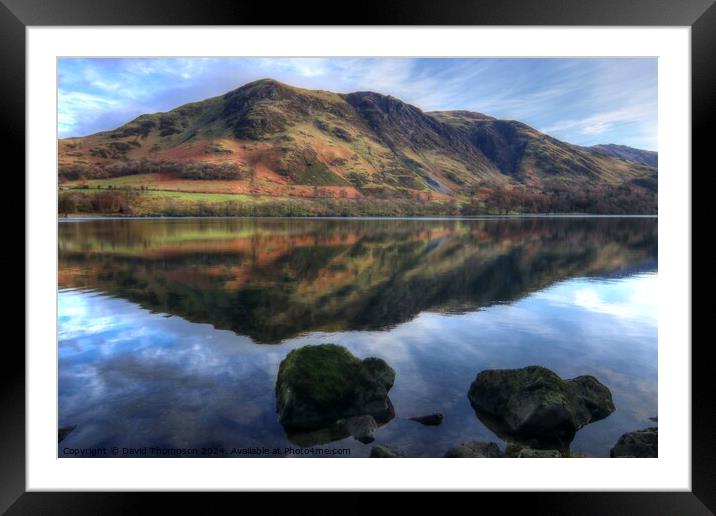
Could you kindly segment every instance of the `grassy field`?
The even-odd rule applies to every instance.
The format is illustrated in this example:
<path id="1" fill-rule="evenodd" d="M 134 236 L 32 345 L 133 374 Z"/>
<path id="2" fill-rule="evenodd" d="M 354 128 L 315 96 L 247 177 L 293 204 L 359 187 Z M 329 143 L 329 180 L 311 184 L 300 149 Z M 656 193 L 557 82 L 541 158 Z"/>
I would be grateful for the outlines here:
<path id="1" fill-rule="evenodd" d="M 440 201 L 420 202 L 410 199 L 363 199 L 311 198 L 220 193 L 159 190 L 148 190 L 123 187 L 92 188 L 88 186 L 74 189 L 62 188 L 59 193 L 58 210 L 59 216 L 80 215 L 159 216 L 410 216 L 459 214 L 459 204 L 455 202 L 448 203 Z"/>
<path id="2" fill-rule="evenodd" d="M 248 204 L 254 204 L 270 200 L 267 198 L 243 194 L 200 192 L 162 190 L 148 190 L 143 193 L 144 199 L 172 199 L 178 201 L 216 203 L 232 201 Z"/>

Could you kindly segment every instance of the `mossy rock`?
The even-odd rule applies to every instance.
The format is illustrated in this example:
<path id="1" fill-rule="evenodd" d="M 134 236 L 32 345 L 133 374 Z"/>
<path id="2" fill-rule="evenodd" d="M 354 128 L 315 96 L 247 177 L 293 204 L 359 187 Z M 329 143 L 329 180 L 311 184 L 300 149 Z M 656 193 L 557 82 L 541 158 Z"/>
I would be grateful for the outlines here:
<path id="1" fill-rule="evenodd" d="M 287 357 L 281 363 L 277 382 L 291 388 L 296 396 L 311 398 L 313 404 L 318 408 L 328 408 L 344 401 L 352 394 L 353 387 L 361 368 L 361 361 L 354 356 L 346 349 L 332 344 L 316 346 L 309 346 L 291 351 Z"/>
<path id="2" fill-rule="evenodd" d="M 276 386 L 277 408 L 280 422 L 287 431 L 305 431 L 329 427 L 339 420 L 356 416 L 371 415 L 380 424 L 394 417 L 394 410 L 388 396 L 388 391 L 392 387 L 396 372 L 384 361 L 378 358 L 358 359 L 345 348 L 332 344 L 307 346 L 291 351 L 280 364 Z"/>
<path id="3" fill-rule="evenodd" d="M 512 440 L 538 448 L 567 450 L 577 430 L 590 423 L 605 418 L 615 410 L 610 390 L 592 376 L 582 376 L 569 380 L 564 380 L 548 369 L 538 366 L 530 366 L 522 369 L 486 370 L 478 374 L 469 391 L 468 397 L 480 420 L 503 439 Z"/>

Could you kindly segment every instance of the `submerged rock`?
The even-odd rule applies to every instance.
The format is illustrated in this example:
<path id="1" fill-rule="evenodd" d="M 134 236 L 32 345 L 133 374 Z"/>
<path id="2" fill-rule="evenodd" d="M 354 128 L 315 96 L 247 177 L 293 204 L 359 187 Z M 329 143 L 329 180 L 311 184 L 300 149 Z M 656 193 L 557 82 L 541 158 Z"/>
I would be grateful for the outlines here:
<path id="1" fill-rule="evenodd" d="M 615 410 L 610 390 L 592 376 L 582 376 L 565 381 L 548 369 L 538 366 L 530 366 L 522 369 L 486 370 L 479 373 L 469 389 L 468 397 L 477 415 L 485 425 L 507 440 L 513 440 L 538 448 L 567 448 L 577 430 L 590 423 L 605 418 Z"/>
<path id="2" fill-rule="evenodd" d="M 506 448 L 504 456 L 507 458 L 561 458 L 565 456 L 559 450 L 553 449 L 537 449 L 514 442 L 508 442 Z"/>
<path id="3" fill-rule="evenodd" d="M 331 344 L 305 346 L 291 351 L 280 364 L 276 386 L 277 410 L 280 422 L 289 434 L 324 429 L 341 434 L 348 430 L 346 424 L 338 425 L 337 421 L 362 416 L 372 416 L 376 425 L 385 423 L 394 417 L 394 409 L 387 393 L 395 380 L 395 371 L 382 359 L 376 358 L 358 359 L 345 348 Z"/>
<path id="4" fill-rule="evenodd" d="M 444 457 L 449 458 L 499 458 L 503 456 L 497 444 L 493 442 L 470 441 L 461 444 L 458 446 L 451 448 L 445 453 Z"/>
<path id="5" fill-rule="evenodd" d="M 369 415 L 365 415 L 361 416 L 357 416 L 342 420 L 340 420 L 336 423 L 340 432 L 344 432 L 352 436 L 357 440 L 366 444 L 375 440 L 373 434 L 376 429 L 377 431 L 378 426 L 373 416 Z"/>
<path id="6" fill-rule="evenodd" d="M 286 430 L 288 439 L 291 443 L 300 447 L 310 447 L 324 444 L 347 438 L 351 435 L 344 429 L 340 429 L 336 423 L 326 427 L 308 431 L 296 430 Z"/>
<path id="7" fill-rule="evenodd" d="M 545 450 L 535 449 L 528 447 L 524 447 L 517 453 L 516 458 L 560 458 L 562 457 L 561 453 L 557 450 L 552 449 L 550 450 Z"/>
<path id="8" fill-rule="evenodd" d="M 411 417 L 409 419 L 420 423 L 427 426 L 436 426 L 441 424 L 444 418 L 443 414 L 439 413 L 434 413 L 436 414 L 431 414 L 423 416 Z"/>
<path id="9" fill-rule="evenodd" d="M 625 457 L 650 458 L 654 458 L 658 457 L 658 427 L 651 427 L 644 429 L 626 433 L 621 436 L 616 444 L 610 451 L 610 456 L 614 458 Z"/>
<path id="10" fill-rule="evenodd" d="M 404 454 L 390 447 L 383 445 L 379 445 L 371 447 L 370 458 L 398 458 L 405 457 Z"/>
<path id="11" fill-rule="evenodd" d="M 369 415 L 363 415 L 339 420 L 326 427 L 321 428 L 309 431 L 288 431 L 287 437 L 292 443 L 302 447 L 308 447 L 327 443 L 343 439 L 351 436 L 362 443 L 367 444 L 375 440 L 373 434 L 379 425 L 373 417 Z"/>
<path id="12" fill-rule="evenodd" d="M 58 431 L 58 443 L 63 441 L 76 427 L 76 425 L 71 425 L 73 426 L 68 426 L 59 428 Z"/>

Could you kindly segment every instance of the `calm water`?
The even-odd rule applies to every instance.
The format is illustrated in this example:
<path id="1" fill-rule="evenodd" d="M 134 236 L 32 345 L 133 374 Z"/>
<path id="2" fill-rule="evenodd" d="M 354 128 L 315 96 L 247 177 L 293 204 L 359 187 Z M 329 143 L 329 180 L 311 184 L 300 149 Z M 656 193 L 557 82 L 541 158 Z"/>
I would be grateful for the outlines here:
<path id="1" fill-rule="evenodd" d="M 648 418 L 657 414 L 657 219 L 563 219 L 423 220 L 334 220 L 244 219 L 104 220 L 59 223 L 59 426 L 77 426 L 59 446 L 60 456 L 70 447 L 187 448 L 219 447 L 242 454 L 252 447 L 294 448 L 276 417 L 274 389 L 279 363 L 290 350 L 311 343 L 340 343 L 361 359 L 372 355 L 385 359 L 398 373 L 390 394 L 397 416 L 377 431 L 375 444 L 387 444 L 415 457 L 440 457 L 449 447 L 470 439 L 502 441 L 478 420 L 467 399 L 468 386 L 482 369 L 542 365 L 567 378 L 590 373 L 611 389 L 617 409 L 610 417 L 579 430 L 571 449 L 592 456 L 605 456 L 622 433 L 652 425 Z M 348 449 L 353 457 L 367 457 L 371 447 L 349 438 L 318 447 Z M 437 412 L 446 415 L 442 426 L 426 427 L 407 418 Z"/>

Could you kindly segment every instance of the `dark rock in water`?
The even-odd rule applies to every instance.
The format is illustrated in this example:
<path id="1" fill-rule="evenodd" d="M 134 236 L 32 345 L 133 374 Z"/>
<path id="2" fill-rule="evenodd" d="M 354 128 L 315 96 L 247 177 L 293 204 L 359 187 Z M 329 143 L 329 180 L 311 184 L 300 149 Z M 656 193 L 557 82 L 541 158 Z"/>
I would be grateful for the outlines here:
<path id="1" fill-rule="evenodd" d="M 423 416 L 411 417 L 410 420 L 415 421 L 427 426 L 436 426 L 441 424 L 444 418 L 443 414 L 439 413 L 434 413 L 436 414 L 431 414 Z"/>
<path id="2" fill-rule="evenodd" d="M 368 415 L 372 416 L 377 424 L 384 424 L 395 416 L 394 410 L 387 391 L 392 387 L 396 373 L 384 360 L 377 358 L 369 358 L 361 361 L 344 348 L 331 344 L 320 345 L 310 345 L 291 351 L 280 364 L 276 386 L 277 410 L 280 422 L 289 434 L 334 427 L 339 420 Z"/>
<path id="3" fill-rule="evenodd" d="M 621 436 L 616 444 L 610 451 L 610 456 L 614 458 L 623 457 L 652 458 L 658 457 L 658 427 L 651 427 L 644 429 L 626 433 Z"/>
<path id="4" fill-rule="evenodd" d="M 71 425 L 73 426 L 68 426 L 59 428 L 58 431 L 58 443 L 61 442 L 75 429 L 77 425 Z"/>
<path id="5" fill-rule="evenodd" d="M 656 417 L 649 417 L 648 419 L 654 422 L 658 423 L 658 417 L 654 416 Z"/>
<path id="6" fill-rule="evenodd" d="M 404 457 L 404 454 L 394 449 L 384 445 L 379 445 L 371 447 L 370 458 L 399 458 Z"/>
<path id="7" fill-rule="evenodd" d="M 479 373 L 469 389 L 468 397 L 480 420 L 496 433 L 507 440 L 513 440 L 538 448 L 546 449 L 553 448 L 564 449 L 568 447 L 577 430 L 590 423 L 605 418 L 615 410 L 610 390 L 592 376 L 582 376 L 569 380 L 563 380 L 553 372 L 543 367 L 530 366 L 522 369 L 488 370 Z"/>
<path id="8" fill-rule="evenodd" d="M 448 450 L 443 457 L 450 458 L 499 458 L 503 456 L 497 444 L 493 442 L 471 441 L 461 444 Z"/>
<path id="9" fill-rule="evenodd" d="M 342 420 L 340 420 L 336 423 L 338 428 L 343 431 L 352 436 L 357 440 L 366 444 L 374 441 L 373 433 L 379 427 L 372 415 L 364 415 L 362 416 L 357 416 Z"/>

